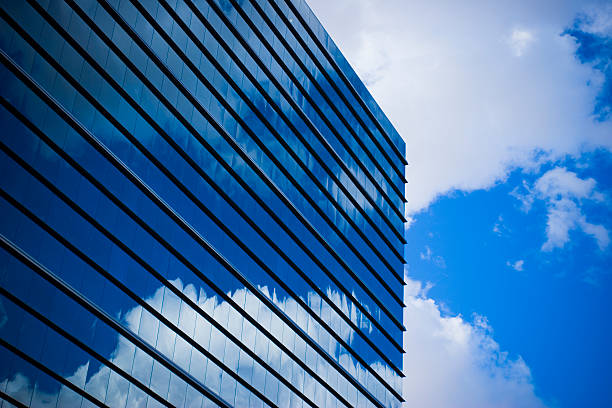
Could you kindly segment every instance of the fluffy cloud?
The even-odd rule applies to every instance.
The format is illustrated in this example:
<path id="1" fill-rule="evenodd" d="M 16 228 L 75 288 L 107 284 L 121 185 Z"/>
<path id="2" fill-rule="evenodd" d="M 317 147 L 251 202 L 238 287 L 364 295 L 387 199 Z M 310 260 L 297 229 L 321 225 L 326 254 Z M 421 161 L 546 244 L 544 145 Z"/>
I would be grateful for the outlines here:
<path id="1" fill-rule="evenodd" d="M 542 251 L 551 251 L 556 248 L 563 248 L 570 238 L 569 233 L 578 228 L 595 239 L 600 250 L 606 249 L 610 242 L 609 233 L 605 227 L 588 222 L 586 217 L 581 208 L 583 201 L 604 202 L 604 196 L 596 190 L 596 182 L 593 178 L 581 179 L 576 174 L 562 167 L 557 167 L 546 172 L 531 187 L 524 181 L 521 189 L 516 188 L 511 194 L 521 201 L 523 210 L 528 212 L 536 199 L 545 201 L 547 209 L 547 222 L 546 233 L 547 239 L 542 246 Z"/>
<path id="2" fill-rule="evenodd" d="M 404 345 L 406 352 L 404 359 L 404 369 L 406 376 L 404 383 L 404 396 L 406 400 L 406 406 L 431 408 L 516 407 L 528 408 L 545 406 L 535 395 L 529 368 L 520 357 L 512 358 L 502 350 L 492 337 L 492 330 L 484 317 L 475 315 L 471 323 L 459 316 L 446 316 L 441 310 L 440 306 L 427 296 L 428 285 L 424 287 L 421 283 L 406 278 L 404 320 L 407 330 L 404 335 Z"/>
<path id="3" fill-rule="evenodd" d="M 310 5 L 405 139 L 407 144 L 408 213 L 412 214 L 427 207 L 437 197 L 456 189 L 466 191 L 491 187 L 504 179 L 515 168 L 534 170 L 544 162 L 602 147 L 611 148 L 612 123 L 594 120 L 594 105 L 603 83 L 602 71 L 575 57 L 578 45 L 576 37 L 562 32 L 573 23 L 578 12 L 592 17 L 580 29 L 601 31 L 609 30 L 610 14 L 602 11 L 602 2 L 565 1 L 534 1 L 493 2 L 478 0 L 466 2 L 444 1 L 440 2 L 389 0 L 383 2 L 372 0 L 309 0 Z"/>
<path id="4" fill-rule="evenodd" d="M 599 201 L 603 201 L 603 196 L 595 190 L 596 184 L 595 180 L 591 178 L 585 179 L 581 179 L 573 172 L 569 171 L 565 168 L 561 167 L 557 167 L 548 171 L 538 179 L 534 186 L 539 195 L 545 198 L 553 198 L 570 197 L 578 199 L 591 199 Z"/>

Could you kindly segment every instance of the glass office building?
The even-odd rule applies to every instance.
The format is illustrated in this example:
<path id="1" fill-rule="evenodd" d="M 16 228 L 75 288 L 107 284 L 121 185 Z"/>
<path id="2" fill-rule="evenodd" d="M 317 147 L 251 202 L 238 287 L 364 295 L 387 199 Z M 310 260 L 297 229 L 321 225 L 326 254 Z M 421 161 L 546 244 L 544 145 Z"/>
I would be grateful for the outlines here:
<path id="1" fill-rule="evenodd" d="M 0 0 L 0 405 L 42 407 L 206 407 L 210 406 L 297 407 L 401 406 L 404 191 L 404 143 L 303 0 Z"/>

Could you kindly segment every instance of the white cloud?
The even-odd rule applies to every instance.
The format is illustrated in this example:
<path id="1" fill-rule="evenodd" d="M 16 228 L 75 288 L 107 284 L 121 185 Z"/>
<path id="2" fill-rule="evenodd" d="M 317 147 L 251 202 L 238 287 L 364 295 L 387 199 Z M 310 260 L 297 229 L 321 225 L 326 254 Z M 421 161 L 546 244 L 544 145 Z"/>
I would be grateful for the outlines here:
<path id="1" fill-rule="evenodd" d="M 512 268 L 517 271 L 523 271 L 524 269 L 524 260 L 517 260 L 517 261 L 512 263 L 509 261 L 507 261 L 506 265 Z"/>
<path id="2" fill-rule="evenodd" d="M 581 213 L 575 202 L 568 199 L 562 199 L 560 200 L 555 200 L 550 206 L 548 210 L 548 218 L 546 230 L 547 240 L 542 246 L 542 251 L 551 251 L 556 248 L 562 248 L 569 240 L 569 231 L 577 226 L 581 217 Z"/>
<path id="3" fill-rule="evenodd" d="M 587 8 L 585 14 L 588 18 L 582 20 L 579 28 L 587 32 L 604 36 L 612 36 L 612 4 L 602 5 L 603 6 L 594 7 L 592 6 Z"/>
<path id="4" fill-rule="evenodd" d="M 430 247 L 428 246 L 425 247 L 425 252 L 421 252 L 420 255 L 420 259 L 423 260 L 430 260 L 432 255 L 432 252 Z"/>
<path id="5" fill-rule="evenodd" d="M 475 314 L 471 323 L 459 316 L 445 316 L 436 302 L 427 296 L 427 291 L 430 286 L 425 287 L 419 282 L 406 278 L 404 320 L 407 330 L 404 335 L 404 345 L 406 352 L 404 359 L 404 369 L 406 376 L 404 383 L 404 395 L 407 407 L 448 408 L 466 408 L 481 407 L 485 408 L 545 407 L 534 392 L 530 370 L 521 357 L 510 358 L 507 352 L 502 351 L 492 336 L 492 330 L 484 317 Z"/>
<path id="6" fill-rule="evenodd" d="M 548 198 L 552 198 L 569 197 L 577 199 L 589 199 L 597 201 L 603 201 L 604 196 L 595 190 L 596 184 L 595 180 L 591 178 L 585 179 L 581 179 L 573 172 L 569 171 L 563 167 L 557 167 L 548 171 L 538 179 L 535 185 L 535 189 L 541 197 Z"/>
<path id="7" fill-rule="evenodd" d="M 523 180 L 521 185 L 514 188 L 509 194 L 521 202 L 521 210 L 526 213 L 530 211 L 534 202 L 534 198 L 535 196 L 526 180 Z"/>
<path id="8" fill-rule="evenodd" d="M 408 215 L 428 207 L 434 199 L 457 189 L 465 191 L 487 188 L 504 181 L 511 169 L 537 170 L 542 163 L 570 155 L 578 156 L 597 147 L 611 148 L 612 123 L 593 121 L 593 110 L 602 74 L 578 62 L 574 55 L 576 45 L 572 37 L 560 35 L 571 24 L 578 13 L 585 12 L 599 16 L 597 29 L 604 30 L 611 14 L 602 12 L 602 0 L 588 3 L 578 0 L 561 2 L 550 0 L 536 2 L 525 0 L 502 2 L 479 0 L 465 2 L 447 1 L 357 0 L 309 0 L 310 5 L 359 75 L 367 80 L 369 89 L 407 142 Z"/>
<path id="9" fill-rule="evenodd" d="M 405 231 L 407 231 L 414 222 L 416 218 L 409 216 L 406 217 L 406 222 L 404 224 Z"/>
<path id="10" fill-rule="evenodd" d="M 505 225 L 504 219 L 502 215 L 499 215 L 492 229 L 492 230 L 496 235 L 501 236 L 509 232 L 509 228 Z"/>
<path id="11" fill-rule="evenodd" d="M 542 246 L 542 251 L 551 251 L 557 248 L 563 248 L 570 239 L 570 231 L 578 229 L 594 238 L 600 250 L 605 250 L 610 242 L 609 232 L 603 225 L 599 225 L 588 222 L 586 217 L 581 208 L 582 203 L 586 201 L 599 202 L 605 201 L 605 196 L 596 190 L 596 182 L 593 178 L 581 179 L 576 174 L 562 167 L 557 167 L 546 172 L 531 187 L 524 180 L 523 189 L 527 192 L 523 193 L 517 189 L 513 190 L 512 195 L 521 201 L 526 212 L 530 210 L 535 199 L 542 200 L 546 203 L 547 211 L 547 222 L 546 233 L 547 239 Z"/>
<path id="12" fill-rule="evenodd" d="M 435 255 L 429 246 L 425 246 L 425 252 L 421 252 L 420 255 L 420 259 L 433 262 L 437 267 L 444 269 L 446 268 L 446 263 L 445 259 L 441 256 L 439 255 Z"/>
<path id="13" fill-rule="evenodd" d="M 517 57 L 521 57 L 526 51 L 536 38 L 533 33 L 527 30 L 515 28 L 512 32 L 507 41 L 509 46 L 513 53 Z"/>

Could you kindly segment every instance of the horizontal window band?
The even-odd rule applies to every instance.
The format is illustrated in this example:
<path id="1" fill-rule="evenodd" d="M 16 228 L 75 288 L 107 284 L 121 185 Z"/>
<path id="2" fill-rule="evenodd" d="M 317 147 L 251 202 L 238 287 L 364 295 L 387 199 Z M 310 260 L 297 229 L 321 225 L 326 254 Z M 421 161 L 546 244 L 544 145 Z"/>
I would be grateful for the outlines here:
<path id="1" fill-rule="evenodd" d="M 300 22 L 315 43 L 328 60 L 331 65 L 350 91 L 379 131 L 383 136 L 393 151 L 404 165 L 408 164 L 405 157 L 389 136 L 370 109 L 365 103 L 336 62 L 331 56 L 314 33 L 311 28 L 304 20 L 302 15 L 295 8 L 291 1 L 283 0 Z M 298 40 L 304 41 L 295 31 L 295 28 L 288 24 L 287 18 L 279 9 L 274 0 L 269 0 L 270 3 L 292 31 Z M 368 133 L 381 152 L 386 155 L 385 151 L 360 118 L 355 111 L 354 114 Z M 393 167 L 398 174 L 406 182 L 403 175 L 394 165 Z M 330 75 L 321 66 L 320 70 L 325 76 Z M 331 84 L 337 88 L 337 85 L 329 79 Z M 339 95 L 344 98 L 344 94 L 338 91 Z M 345 100 L 347 106 L 351 107 L 351 104 Z M 311 54 L 311 50 L 303 45 Z M 392 164 L 392 161 L 387 157 L 388 161 Z M 313 61 L 318 61 L 311 57 Z"/>
<path id="2" fill-rule="evenodd" d="M 50 96 L 36 84 L 16 65 L 2 51 L 1 55 L 4 64 L 8 64 L 15 74 L 22 80 L 58 114 L 100 153 L 110 161 L 151 200 L 187 233 L 244 285 L 250 289 L 259 299 L 306 340 L 325 359 L 358 388 L 360 388 L 366 397 L 370 396 L 374 401 L 378 402 L 369 392 L 342 367 L 338 367 L 334 359 L 314 341 L 281 310 L 255 286 L 251 284 L 241 272 L 236 269 L 217 251 L 209 245 L 207 241 L 170 208 L 151 190 L 121 162 L 117 160 L 114 155 L 67 112 L 63 108 L 56 104 Z M 200 273 L 189 261 L 131 211 L 129 216 L 150 234 L 185 265 L 212 287 L 209 280 Z M 386 386 L 389 391 L 398 395 L 378 374 L 356 354 L 355 358 Z M 352 349 L 340 338 L 336 338 L 348 350 Z M 326 325 L 319 319 L 319 324 Z"/>
<path id="3" fill-rule="evenodd" d="M 190 375 L 176 365 L 130 330 L 121 325 L 116 319 L 106 313 L 57 276 L 0 234 L 0 246 L 33 271 L 76 303 L 101 320 L 121 335 L 127 339 L 184 381 L 220 406 L 229 408 L 231 405 L 224 401 L 213 392 Z M 40 363 L 35 360 L 30 358 L 31 362 L 43 367 L 46 373 L 59 378 L 74 387 L 77 393 L 81 393 L 92 402 L 99 406 L 105 406 L 91 396 L 45 367 Z M 1 338 L 0 342 L 6 343 Z"/>
<path id="4" fill-rule="evenodd" d="M 28 406 L 24 404 L 7 394 L 2 390 L 0 390 L 0 399 L 1 399 L 19 408 L 29 408 Z"/>
<path id="5" fill-rule="evenodd" d="M 101 113 L 111 121 L 115 126 L 119 125 L 120 126 L 114 118 L 110 117 L 109 119 L 109 114 L 103 107 L 102 108 L 98 102 L 97 105 L 95 100 L 91 101 L 91 97 L 87 98 L 87 95 L 85 95 L 88 100 L 94 104 L 99 109 L 101 109 Z M 128 139 L 134 143 L 134 139 L 124 128 L 118 128 Z M 388 363 L 389 363 L 392 368 L 393 366 L 391 363 L 382 352 L 379 351 L 379 355 Z M 70 78 L 66 78 L 72 83 L 73 86 L 77 87 L 78 90 L 80 86 L 78 83 L 75 83 L 74 79 L 70 80 Z M 331 308 L 336 308 L 336 310 L 341 316 L 345 316 L 339 312 L 335 304 L 331 303 L 329 304 L 333 307 Z M 312 285 L 315 290 L 321 291 L 320 290 L 314 283 L 310 281 L 311 287 Z M 137 144 L 137 148 L 141 149 L 141 151 L 147 155 L 146 150 L 146 149 L 143 151 L 143 147 Z M 62 74 L 63 70 L 62 66 L 58 66 L 57 63 L 55 67 L 61 71 Z M 349 324 L 355 329 L 356 325 L 350 321 L 349 320 Z M 322 292 L 318 293 L 323 297 L 321 298 L 326 298 L 326 295 Z M 238 239 L 233 234 L 232 238 L 236 241 Z M 162 135 L 164 135 L 163 130 L 159 129 L 156 129 L 161 132 Z M 189 193 L 187 194 L 191 194 L 190 198 L 194 199 L 193 194 Z M 359 333 L 363 336 L 365 335 L 360 331 L 356 332 Z M 221 224 L 216 224 L 221 226 L 223 229 L 224 227 L 221 222 Z M 168 175 L 169 172 L 168 172 L 166 168 L 165 174 Z M 183 188 L 182 191 L 185 192 L 186 188 Z M 366 342 L 370 340 L 367 338 L 365 338 Z M 196 205 L 199 200 L 198 201 L 196 197 Z M 375 352 L 377 349 L 375 346 L 374 348 Z M 149 158 L 151 159 L 150 155 L 149 153 Z M 210 213 L 206 214 L 210 216 Z M 44 53 L 44 50 L 41 51 Z M 226 233 L 228 232 L 226 229 Z M 135 142 L 138 143 L 136 140 Z M 175 181 L 176 179 L 172 180 Z M 200 204 L 202 204 L 201 201 Z M 375 320 L 374 323 L 376 323 Z M 325 327 L 327 327 L 326 324 Z M 371 342 L 370 345 L 372 345 Z"/>
<path id="6" fill-rule="evenodd" d="M 9 300 L 23 310 L 57 333 L 92 357 L 116 372 L 128 381 L 136 386 L 161 404 L 167 407 L 174 407 L 170 403 L 134 377 L 84 343 L 72 335 L 45 316 L 9 292 L 4 288 L 0 286 L 0 294 Z"/>

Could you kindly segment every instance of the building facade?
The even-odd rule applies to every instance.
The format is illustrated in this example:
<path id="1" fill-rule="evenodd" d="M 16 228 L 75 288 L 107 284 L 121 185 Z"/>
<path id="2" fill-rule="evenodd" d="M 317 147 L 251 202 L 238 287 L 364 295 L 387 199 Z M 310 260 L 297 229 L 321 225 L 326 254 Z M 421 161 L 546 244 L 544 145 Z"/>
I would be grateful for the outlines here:
<path id="1" fill-rule="evenodd" d="M 398 407 L 401 403 L 404 194 L 404 143 L 303 0 L 0 0 L 0 405 L 37 407 L 142 406 Z"/>

